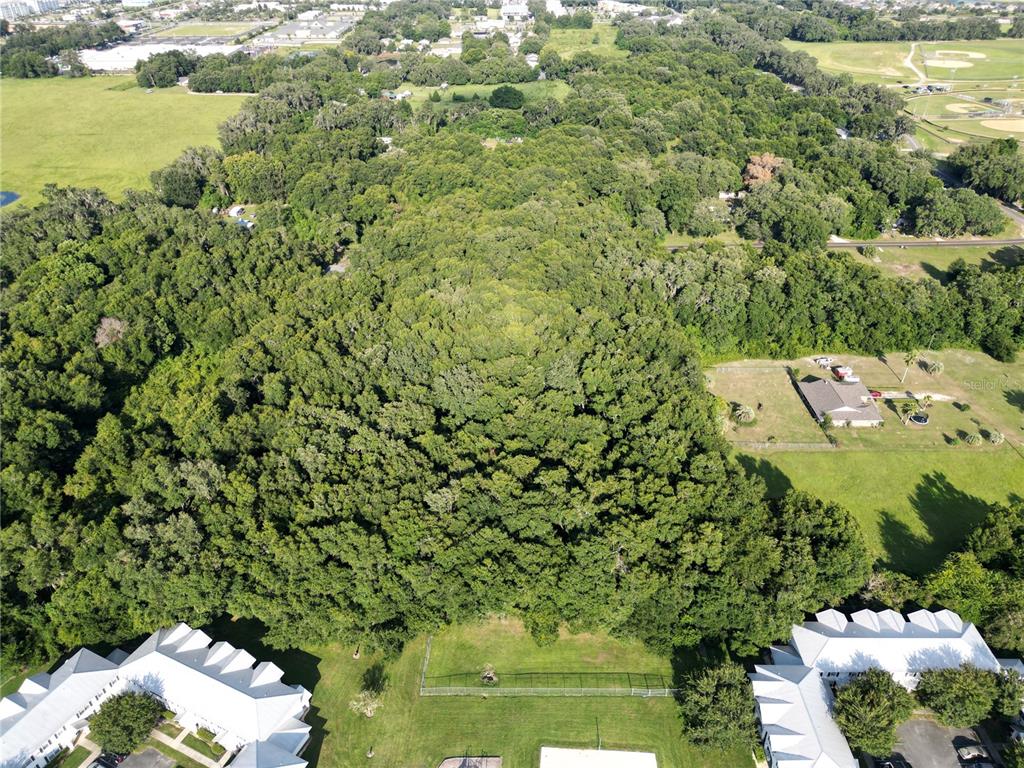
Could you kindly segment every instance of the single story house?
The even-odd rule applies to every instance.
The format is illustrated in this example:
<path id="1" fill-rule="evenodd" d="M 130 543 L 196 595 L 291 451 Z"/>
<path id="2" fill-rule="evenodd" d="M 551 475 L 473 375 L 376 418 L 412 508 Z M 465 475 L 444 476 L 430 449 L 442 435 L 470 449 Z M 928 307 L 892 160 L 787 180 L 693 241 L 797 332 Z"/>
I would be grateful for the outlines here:
<path id="1" fill-rule="evenodd" d="M 859 382 L 839 382 L 822 379 L 813 379 L 799 382 L 797 386 L 802 398 L 818 422 L 822 424 L 827 416 L 831 417 L 832 423 L 837 426 L 866 427 L 879 426 L 884 422 L 874 400 L 865 386 Z"/>

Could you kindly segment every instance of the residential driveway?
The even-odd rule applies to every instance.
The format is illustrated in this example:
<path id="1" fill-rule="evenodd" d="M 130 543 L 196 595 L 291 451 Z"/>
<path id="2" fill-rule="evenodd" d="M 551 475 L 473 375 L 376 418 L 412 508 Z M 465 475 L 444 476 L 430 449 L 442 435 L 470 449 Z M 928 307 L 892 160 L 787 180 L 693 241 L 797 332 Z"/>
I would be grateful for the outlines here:
<path id="1" fill-rule="evenodd" d="M 926 719 L 911 719 L 900 726 L 897 731 L 898 740 L 895 752 L 902 755 L 913 768 L 962 768 L 956 753 L 957 747 L 980 743 L 973 730 L 948 728 Z"/>
<path id="2" fill-rule="evenodd" d="M 175 761 L 152 748 L 148 748 L 139 753 L 130 755 L 121 764 L 118 768 L 174 768 Z"/>

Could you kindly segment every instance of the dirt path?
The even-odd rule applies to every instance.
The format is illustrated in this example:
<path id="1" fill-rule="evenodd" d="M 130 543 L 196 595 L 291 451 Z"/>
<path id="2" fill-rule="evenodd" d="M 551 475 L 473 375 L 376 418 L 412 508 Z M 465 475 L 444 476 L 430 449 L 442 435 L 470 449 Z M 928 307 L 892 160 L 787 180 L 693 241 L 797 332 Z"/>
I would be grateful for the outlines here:
<path id="1" fill-rule="evenodd" d="M 918 80 L 912 86 L 917 87 L 924 85 L 927 78 L 925 73 L 917 67 L 913 60 L 917 47 L 917 43 L 912 43 L 908 56 L 903 60 L 903 65 L 912 71 L 917 76 Z"/>

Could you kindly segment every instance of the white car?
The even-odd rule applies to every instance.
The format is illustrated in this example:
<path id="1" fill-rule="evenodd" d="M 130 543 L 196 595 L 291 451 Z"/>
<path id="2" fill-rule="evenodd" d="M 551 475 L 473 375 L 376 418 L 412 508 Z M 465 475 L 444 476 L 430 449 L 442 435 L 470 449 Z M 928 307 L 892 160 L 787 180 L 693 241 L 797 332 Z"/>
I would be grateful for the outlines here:
<path id="1" fill-rule="evenodd" d="M 958 748 L 957 752 L 961 760 L 966 761 L 974 761 L 988 759 L 989 755 L 986 749 L 980 745 L 969 745 Z"/>

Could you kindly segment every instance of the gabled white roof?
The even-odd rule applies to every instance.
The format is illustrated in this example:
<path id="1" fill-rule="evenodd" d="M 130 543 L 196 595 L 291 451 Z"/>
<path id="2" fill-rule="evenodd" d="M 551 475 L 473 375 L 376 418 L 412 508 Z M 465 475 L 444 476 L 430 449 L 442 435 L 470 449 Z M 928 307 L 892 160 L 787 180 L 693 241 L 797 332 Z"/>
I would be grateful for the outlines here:
<path id="1" fill-rule="evenodd" d="M 299 686 L 290 686 L 281 682 L 282 670 L 270 662 L 257 663 L 252 655 L 225 642 L 212 643 L 210 636 L 183 623 L 173 628 L 158 630 L 121 664 L 121 674 L 147 689 L 228 731 L 244 743 L 268 739 L 281 726 L 302 715 L 309 701 L 310 694 Z"/>
<path id="2" fill-rule="evenodd" d="M 750 675 L 762 728 L 776 766 L 780 768 L 856 768 L 857 764 L 845 739 L 830 715 L 831 696 L 818 671 L 806 666 L 787 664 L 755 667 L 755 672 Z"/>
<path id="3" fill-rule="evenodd" d="M 5 767 L 21 764 L 54 734 L 55 729 L 76 718 L 116 677 L 116 664 L 86 649 L 80 649 L 51 675 L 43 673 L 30 677 L 23 682 L 16 693 L 4 698 L 0 704 L 0 763 Z"/>
<path id="4" fill-rule="evenodd" d="M 817 620 L 793 627 L 791 645 L 804 664 L 825 672 L 858 672 L 873 668 L 880 668 L 897 677 L 917 673 L 926 669 L 956 667 L 966 663 L 992 671 L 999 671 L 1000 665 L 972 623 L 962 621 L 958 615 L 947 610 L 933 612 L 921 610 L 910 614 L 905 618 L 893 610 L 879 611 L 862 610 L 847 617 L 837 611 L 829 610 L 816 615 Z"/>
<path id="5" fill-rule="evenodd" d="M 83 648 L 51 675 L 38 675 L 25 681 L 17 693 L 0 702 L 0 767 L 19 766 L 69 723 L 85 712 L 106 689 L 130 684 L 160 696 L 172 706 L 218 728 L 218 739 L 232 748 L 246 745 L 236 758 L 240 768 L 303 768 L 306 763 L 295 755 L 307 741 L 310 727 L 300 720 L 309 705 L 310 693 L 300 686 L 290 686 L 281 682 L 282 670 L 270 662 L 257 663 L 253 656 L 224 642 L 215 643 L 203 632 L 183 624 L 156 631 L 130 655 L 118 650 L 105 659 Z"/>

